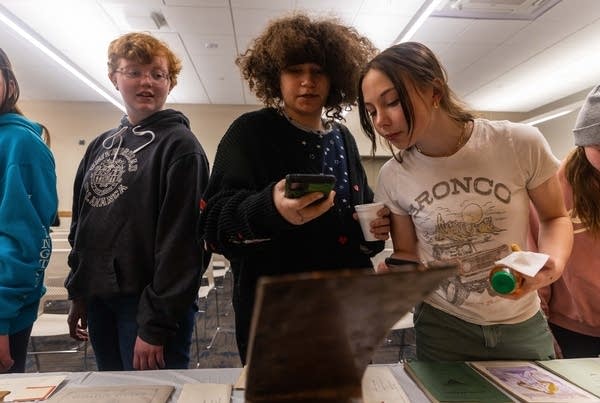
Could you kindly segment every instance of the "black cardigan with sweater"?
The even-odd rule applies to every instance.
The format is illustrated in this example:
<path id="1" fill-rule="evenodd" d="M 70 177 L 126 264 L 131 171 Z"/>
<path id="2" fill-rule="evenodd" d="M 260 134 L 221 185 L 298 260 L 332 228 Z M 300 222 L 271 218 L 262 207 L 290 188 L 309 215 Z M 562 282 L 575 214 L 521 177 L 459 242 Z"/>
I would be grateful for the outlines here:
<path id="1" fill-rule="evenodd" d="M 352 209 L 342 214 L 334 207 L 321 216 L 303 225 L 294 225 L 286 221 L 277 211 L 272 198 L 273 186 L 288 173 L 322 173 L 322 155 L 306 154 L 306 142 L 320 142 L 319 135 L 301 130 L 292 124 L 275 109 L 266 108 L 261 110 L 244 114 L 234 121 L 220 142 L 208 186 L 203 198 L 200 229 L 209 250 L 225 255 L 230 260 L 235 278 L 233 300 L 236 317 L 236 334 L 241 357 L 244 362 L 257 280 L 260 276 L 335 269 L 372 267 L 370 257 L 383 249 L 383 241 L 365 242 L 359 224 L 352 216 Z M 352 205 L 373 202 L 373 193 L 369 187 L 354 138 L 344 126 L 339 125 L 344 140 Z"/>

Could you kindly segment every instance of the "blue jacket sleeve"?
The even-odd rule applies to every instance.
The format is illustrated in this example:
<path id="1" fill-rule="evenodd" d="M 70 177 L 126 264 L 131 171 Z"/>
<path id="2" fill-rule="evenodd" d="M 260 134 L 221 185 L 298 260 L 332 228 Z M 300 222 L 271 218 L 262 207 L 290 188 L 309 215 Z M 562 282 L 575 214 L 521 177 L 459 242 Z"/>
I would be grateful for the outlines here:
<path id="1" fill-rule="evenodd" d="M 0 334 L 10 333 L 10 323 L 19 315 L 22 308 L 39 300 L 43 292 L 43 272 L 49 259 L 51 248 L 48 232 L 48 228 L 56 214 L 57 206 L 56 179 L 53 167 L 42 164 L 44 157 L 39 160 L 24 164 L 12 164 L 8 166 L 0 182 L 0 221 L 2 225 L 0 231 Z"/>

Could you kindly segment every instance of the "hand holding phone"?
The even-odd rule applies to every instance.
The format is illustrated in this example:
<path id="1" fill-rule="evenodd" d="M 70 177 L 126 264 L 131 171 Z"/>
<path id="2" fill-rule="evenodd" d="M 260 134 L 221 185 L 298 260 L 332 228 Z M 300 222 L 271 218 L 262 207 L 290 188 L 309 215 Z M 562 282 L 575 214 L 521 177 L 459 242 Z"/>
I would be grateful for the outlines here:
<path id="1" fill-rule="evenodd" d="M 321 192 L 325 198 L 329 195 L 335 183 L 336 179 L 335 175 L 315 174 L 289 174 L 286 176 L 285 189 L 285 197 L 290 198 L 298 198 L 312 192 Z"/>
<path id="2" fill-rule="evenodd" d="M 389 257 L 384 260 L 386 265 L 390 271 L 399 272 L 410 272 L 417 271 L 420 264 L 420 262 L 409 260 Z"/>

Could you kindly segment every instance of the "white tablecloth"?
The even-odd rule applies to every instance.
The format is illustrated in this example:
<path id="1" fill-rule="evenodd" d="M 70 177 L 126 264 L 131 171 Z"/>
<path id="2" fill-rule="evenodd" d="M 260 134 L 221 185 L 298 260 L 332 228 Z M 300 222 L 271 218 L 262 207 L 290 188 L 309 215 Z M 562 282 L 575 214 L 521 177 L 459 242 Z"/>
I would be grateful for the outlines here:
<path id="1" fill-rule="evenodd" d="M 242 370 L 241 368 L 216 368 L 210 369 L 167 370 L 153 371 L 94 372 L 59 372 L 53 374 L 64 374 L 67 378 L 55 393 L 68 386 L 92 386 L 161 384 L 174 386 L 175 390 L 168 401 L 170 403 L 176 403 L 178 399 L 184 384 L 189 383 L 212 383 L 235 384 Z M 411 402 L 422 403 L 430 402 L 427 398 L 405 372 L 401 363 L 382 365 L 389 368 L 405 392 Z M 233 391 L 232 403 L 244 403 L 243 391 Z M 28 373 L 26 374 L 11 374 L 1 375 L 5 377 L 13 377 L 49 375 L 51 373 Z"/>

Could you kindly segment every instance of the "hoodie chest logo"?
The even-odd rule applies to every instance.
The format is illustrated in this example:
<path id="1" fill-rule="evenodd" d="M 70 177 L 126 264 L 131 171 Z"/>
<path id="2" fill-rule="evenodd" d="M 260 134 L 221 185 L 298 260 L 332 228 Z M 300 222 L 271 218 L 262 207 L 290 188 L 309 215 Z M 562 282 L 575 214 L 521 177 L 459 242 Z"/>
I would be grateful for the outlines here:
<path id="1" fill-rule="evenodd" d="M 99 156 L 90 167 L 87 180 L 85 183 L 85 199 L 92 207 L 104 207 L 114 202 L 119 196 L 125 192 L 128 188 L 123 182 L 127 173 L 136 172 L 138 168 L 138 161 L 134 152 L 126 148 L 121 148 L 106 151 Z"/>

